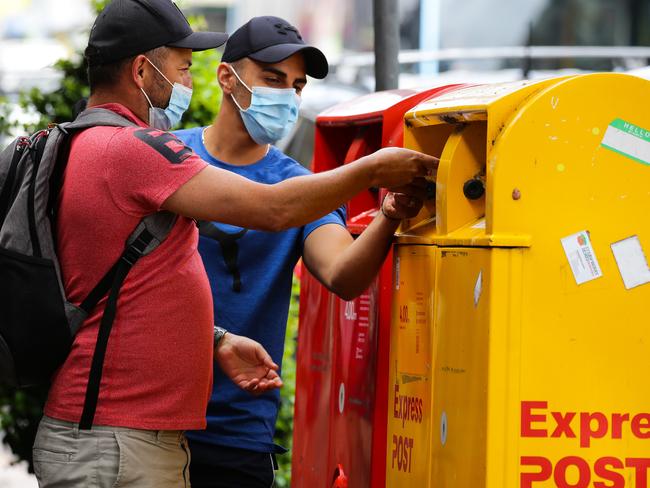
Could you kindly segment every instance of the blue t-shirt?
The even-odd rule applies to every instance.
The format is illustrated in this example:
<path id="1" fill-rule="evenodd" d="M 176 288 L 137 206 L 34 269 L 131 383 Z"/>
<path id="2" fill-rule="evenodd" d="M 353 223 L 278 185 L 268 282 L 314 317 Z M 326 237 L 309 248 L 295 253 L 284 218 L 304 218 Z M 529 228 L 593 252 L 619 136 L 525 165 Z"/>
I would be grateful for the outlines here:
<path id="1" fill-rule="evenodd" d="M 325 224 L 345 225 L 345 211 L 341 208 L 307 225 L 277 233 L 249 230 L 215 222 L 201 223 L 199 248 L 211 285 L 214 302 L 215 323 L 230 331 L 252 338 L 263 345 L 277 364 L 281 364 L 289 305 L 293 270 L 302 253 L 304 241 L 313 230 Z M 262 452 L 285 452 L 273 442 L 280 397 L 278 389 L 256 397 L 242 390 L 223 374 L 215 362 L 213 390 L 207 411 L 207 431 L 188 432 L 188 437 L 192 440 Z M 216 159 L 208 153 L 202 141 L 202 127 L 174 132 L 176 136 L 193 149 L 202 159 L 216 167 L 231 171 L 256 182 L 271 184 L 296 176 L 311 174 L 308 170 L 272 146 L 267 155 L 256 163 L 244 166 L 235 166 Z"/>

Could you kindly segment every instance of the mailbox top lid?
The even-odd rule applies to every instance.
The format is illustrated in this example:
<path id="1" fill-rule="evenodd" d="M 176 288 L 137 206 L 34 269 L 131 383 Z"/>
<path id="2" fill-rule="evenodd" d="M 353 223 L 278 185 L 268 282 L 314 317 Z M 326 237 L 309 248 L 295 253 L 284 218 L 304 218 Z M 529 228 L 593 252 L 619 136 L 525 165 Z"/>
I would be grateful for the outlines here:
<path id="1" fill-rule="evenodd" d="M 420 116 L 460 109 L 484 110 L 496 102 L 519 93 L 524 97 L 531 91 L 536 91 L 558 82 L 565 77 L 533 81 L 528 80 L 464 87 L 449 91 L 437 97 L 433 97 L 422 102 L 413 108 L 404 117 L 415 119 Z"/>
<path id="2" fill-rule="evenodd" d="M 424 98 L 428 98 L 439 92 L 447 89 L 450 85 L 441 85 L 437 86 L 420 89 L 400 89 L 383 91 L 367 94 L 351 100 L 343 102 L 325 110 L 317 118 L 317 123 L 324 122 L 362 121 L 368 119 L 376 118 L 383 115 L 385 111 L 393 109 L 400 110 L 402 114 L 420 100 Z"/>

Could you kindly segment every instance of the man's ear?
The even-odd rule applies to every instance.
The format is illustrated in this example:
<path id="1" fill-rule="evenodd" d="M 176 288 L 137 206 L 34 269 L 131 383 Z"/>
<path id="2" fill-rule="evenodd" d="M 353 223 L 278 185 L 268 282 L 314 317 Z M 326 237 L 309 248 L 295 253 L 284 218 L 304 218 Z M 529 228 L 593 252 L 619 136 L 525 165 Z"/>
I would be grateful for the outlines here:
<path id="1" fill-rule="evenodd" d="M 131 65 L 131 77 L 136 84 L 139 88 L 143 88 L 145 85 L 145 80 L 148 75 L 148 69 L 144 66 L 149 63 L 144 55 L 137 55 L 134 59 Z"/>
<path id="2" fill-rule="evenodd" d="M 230 95 L 233 91 L 237 80 L 229 67 L 227 63 L 219 63 L 217 70 L 217 80 L 224 94 Z"/>

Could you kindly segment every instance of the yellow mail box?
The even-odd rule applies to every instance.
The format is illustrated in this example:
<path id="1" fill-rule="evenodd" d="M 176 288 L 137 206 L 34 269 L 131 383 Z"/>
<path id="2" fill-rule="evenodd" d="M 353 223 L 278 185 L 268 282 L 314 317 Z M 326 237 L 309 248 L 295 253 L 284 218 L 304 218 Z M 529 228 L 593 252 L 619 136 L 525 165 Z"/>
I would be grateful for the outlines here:
<path id="1" fill-rule="evenodd" d="M 475 488 L 606 488 L 646 488 L 650 477 L 650 271 L 646 257 L 650 254 L 650 82 L 623 74 L 595 74 L 461 89 L 420 104 L 405 115 L 405 146 L 440 157 L 435 197 L 417 217 L 403 223 L 394 254 L 394 296 L 391 338 L 386 474 L 388 487 Z"/>

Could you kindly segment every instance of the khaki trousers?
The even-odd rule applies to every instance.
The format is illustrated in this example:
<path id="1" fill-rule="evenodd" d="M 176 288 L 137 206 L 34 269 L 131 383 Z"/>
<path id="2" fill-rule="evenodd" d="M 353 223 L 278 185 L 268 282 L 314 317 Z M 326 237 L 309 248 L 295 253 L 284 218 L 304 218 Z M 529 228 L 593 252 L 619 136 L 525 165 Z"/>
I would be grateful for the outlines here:
<path id="1" fill-rule="evenodd" d="M 34 467 L 40 488 L 190 488 L 189 469 L 190 453 L 183 431 L 152 431 L 115 427 L 95 426 L 89 431 L 78 429 L 77 424 L 44 417 L 40 423 L 33 449 Z"/>

